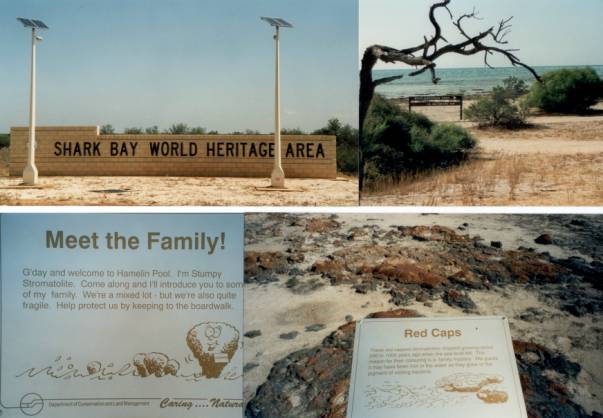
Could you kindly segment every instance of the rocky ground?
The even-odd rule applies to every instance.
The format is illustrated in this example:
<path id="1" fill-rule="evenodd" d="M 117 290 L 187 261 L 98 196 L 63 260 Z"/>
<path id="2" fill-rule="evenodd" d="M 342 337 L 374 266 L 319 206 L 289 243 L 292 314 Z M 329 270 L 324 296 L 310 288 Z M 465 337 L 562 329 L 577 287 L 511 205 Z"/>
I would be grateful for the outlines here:
<path id="1" fill-rule="evenodd" d="M 247 417 L 345 417 L 355 320 L 367 316 L 417 316 L 504 315 L 509 318 L 525 398 L 530 418 L 575 417 L 601 417 L 603 410 L 603 326 L 602 319 L 603 235 L 603 217 L 555 215 L 318 215 L 259 214 L 247 216 L 245 275 L 246 284 L 245 391 Z"/>

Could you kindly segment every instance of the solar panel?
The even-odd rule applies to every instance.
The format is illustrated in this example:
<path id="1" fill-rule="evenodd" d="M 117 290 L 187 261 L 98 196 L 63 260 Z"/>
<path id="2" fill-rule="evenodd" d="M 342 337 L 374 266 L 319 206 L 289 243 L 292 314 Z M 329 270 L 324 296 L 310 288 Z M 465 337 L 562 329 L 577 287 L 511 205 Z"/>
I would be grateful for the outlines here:
<path id="1" fill-rule="evenodd" d="M 279 18 L 275 18 L 276 21 L 280 23 L 282 27 L 288 27 L 292 28 L 293 26 L 292 24 L 283 19 Z"/>
<path id="2" fill-rule="evenodd" d="M 34 23 L 31 20 L 23 18 L 18 17 L 17 20 L 18 20 L 26 27 L 30 27 L 34 28 L 36 27 Z"/>
<path id="3" fill-rule="evenodd" d="M 285 20 L 280 18 L 265 17 L 261 17 L 261 19 L 267 22 L 272 26 L 279 27 L 287 27 L 291 28 L 294 26 Z"/>
<path id="4" fill-rule="evenodd" d="M 45 23 L 40 20 L 33 19 L 29 19 L 18 17 L 17 20 L 18 20 L 26 27 L 37 29 L 49 29 L 49 28 Z"/>
<path id="5" fill-rule="evenodd" d="M 32 22 L 34 22 L 38 28 L 43 29 L 48 29 L 48 26 L 43 22 L 39 20 L 32 19 Z"/>

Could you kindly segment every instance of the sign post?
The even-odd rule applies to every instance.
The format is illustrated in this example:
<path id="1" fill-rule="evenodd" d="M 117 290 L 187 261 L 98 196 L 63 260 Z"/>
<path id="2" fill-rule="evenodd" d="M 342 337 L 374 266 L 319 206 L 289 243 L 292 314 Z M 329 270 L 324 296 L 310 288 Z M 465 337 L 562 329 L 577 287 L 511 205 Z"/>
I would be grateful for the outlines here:
<path id="1" fill-rule="evenodd" d="M 25 27 L 31 28 L 32 37 L 31 62 L 30 95 L 29 131 L 29 137 L 27 153 L 27 163 L 23 172 L 23 182 L 27 185 L 33 185 L 37 184 L 38 176 L 38 171 L 35 162 L 35 149 L 36 145 L 35 140 L 36 108 L 36 43 L 44 39 L 36 34 L 36 29 L 48 29 L 48 26 L 40 20 L 31 19 L 17 18 Z"/>
<path id="2" fill-rule="evenodd" d="M 261 19 L 267 22 L 272 26 L 275 27 L 275 33 L 274 37 L 275 41 L 275 55 L 276 59 L 275 70 L 275 130 L 274 134 L 275 146 L 275 155 L 274 164 L 271 175 L 271 187 L 281 189 L 285 187 L 285 175 L 281 161 L 281 132 L 280 109 L 280 28 L 285 27 L 292 28 L 293 26 L 288 22 L 283 19 L 279 18 L 261 17 Z"/>

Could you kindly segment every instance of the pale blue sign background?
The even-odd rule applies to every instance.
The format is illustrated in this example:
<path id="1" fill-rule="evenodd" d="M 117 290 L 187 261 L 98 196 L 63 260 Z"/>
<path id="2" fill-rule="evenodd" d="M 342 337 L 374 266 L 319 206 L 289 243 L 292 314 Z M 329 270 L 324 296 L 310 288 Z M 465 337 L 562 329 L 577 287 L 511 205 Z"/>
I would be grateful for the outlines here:
<path id="1" fill-rule="evenodd" d="M 185 342 L 187 333 L 194 325 L 207 321 L 222 321 L 233 325 L 243 334 L 243 215 L 179 214 L 162 215 L 146 214 L 9 214 L 1 216 L 2 294 L 1 398 L 4 415 L 23 416 L 20 409 L 8 408 L 18 406 L 26 393 L 36 393 L 45 399 L 150 398 L 205 398 L 242 399 L 242 346 L 219 379 L 202 378 L 194 380 L 167 376 L 162 378 L 129 376 L 101 380 L 86 378 L 56 379 L 42 373 L 31 378 L 17 375 L 32 367 L 39 368 L 50 365 L 73 364 L 85 372 L 89 361 L 97 361 L 104 365 L 113 363 L 118 367 L 129 362 L 136 353 L 162 352 L 180 361 L 184 370 L 194 371 L 198 366 Z M 130 312 L 116 311 L 35 311 L 22 309 L 24 268 L 49 270 L 78 269 L 171 270 L 176 282 L 175 270 L 215 271 L 224 273 L 223 281 L 240 284 L 230 311 L 208 310 Z M 242 410 L 237 408 L 158 408 L 158 401 L 152 401 L 150 407 L 56 408 L 50 408 L 47 400 L 40 416 L 68 418 L 86 416 L 139 417 L 162 416 L 241 417 Z M 201 250 L 146 250 L 146 235 L 150 230 L 172 236 L 184 236 L 204 232 L 208 235 L 225 234 L 224 251 L 218 248 L 212 256 Z M 46 249 L 44 231 L 61 229 L 70 234 L 90 234 L 96 231 L 101 237 L 101 249 Z M 104 250 L 104 234 L 115 231 L 141 237 L 141 248 L 137 250 Z M 193 361 L 185 364 L 184 359 L 188 356 Z M 73 303 L 77 304 L 83 301 L 79 296 Z M 155 299 L 140 302 L 162 302 Z M 212 279 L 194 279 L 200 282 Z M 64 360 L 56 362 L 59 355 Z M 77 284 L 80 280 L 71 278 Z"/>

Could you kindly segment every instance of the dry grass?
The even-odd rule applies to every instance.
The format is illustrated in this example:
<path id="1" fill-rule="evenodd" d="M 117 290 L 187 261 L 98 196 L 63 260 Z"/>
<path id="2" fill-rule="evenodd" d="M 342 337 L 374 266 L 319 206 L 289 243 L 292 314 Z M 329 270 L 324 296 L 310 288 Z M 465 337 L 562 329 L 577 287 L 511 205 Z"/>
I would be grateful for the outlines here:
<path id="1" fill-rule="evenodd" d="M 496 153 L 487 158 L 473 159 L 453 168 L 432 170 L 431 172 L 404 177 L 399 184 L 385 183 L 374 185 L 370 192 L 362 198 L 362 203 L 369 205 L 422 205 L 433 206 L 456 205 L 470 206 L 479 205 L 537 205 L 560 206 L 571 205 L 586 206 L 603 204 L 603 154 L 550 155 L 544 154 L 520 155 L 511 155 Z"/>
<path id="2" fill-rule="evenodd" d="M 362 205 L 408 205 L 451 206 L 498 205 L 567 206 L 603 206 L 603 115 L 577 116 L 540 115 L 530 118 L 532 128 L 523 130 L 479 129 L 470 122 L 455 122 L 469 129 L 478 140 L 480 148 L 474 157 L 458 166 L 408 175 L 396 184 L 387 181 L 372 185 L 361 197 Z M 429 116 L 438 121 L 455 120 L 454 109 L 444 108 L 427 109 Z M 595 109 L 603 110 L 602 102 Z"/>

